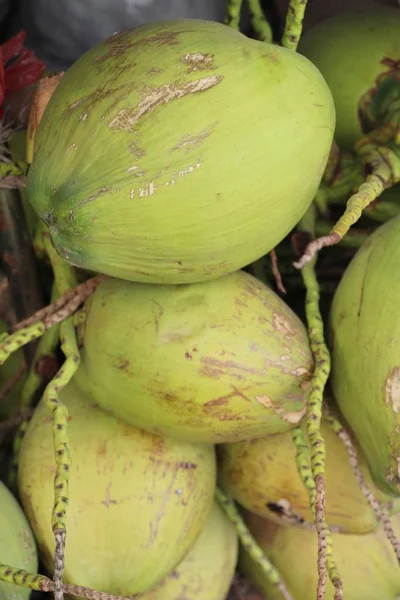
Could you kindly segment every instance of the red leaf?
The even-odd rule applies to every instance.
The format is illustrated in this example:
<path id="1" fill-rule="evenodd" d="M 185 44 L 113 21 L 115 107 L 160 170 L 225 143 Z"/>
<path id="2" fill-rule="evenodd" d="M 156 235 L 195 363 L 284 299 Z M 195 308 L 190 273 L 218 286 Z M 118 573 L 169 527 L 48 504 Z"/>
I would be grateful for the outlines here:
<path id="1" fill-rule="evenodd" d="M 42 75 L 45 69 L 45 64 L 37 58 L 32 51 L 24 48 L 16 60 L 9 66 L 5 68 L 5 93 L 18 91 L 36 82 Z"/>
<path id="2" fill-rule="evenodd" d="M 2 55 L 2 59 L 3 65 L 6 65 L 12 58 L 16 56 L 22 51 L 24 43 L 26 36 L 26 32 L 22 30 L 17 34 L 0 46 Z"/>

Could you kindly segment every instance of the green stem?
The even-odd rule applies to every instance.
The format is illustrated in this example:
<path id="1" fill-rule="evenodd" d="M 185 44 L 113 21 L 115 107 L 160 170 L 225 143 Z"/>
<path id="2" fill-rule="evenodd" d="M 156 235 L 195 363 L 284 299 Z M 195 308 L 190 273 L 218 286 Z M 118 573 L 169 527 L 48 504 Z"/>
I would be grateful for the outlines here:
<path id="1" fill-rule="evenodd" d="M 63 600 L 63 576 L 65 557 L 66 525 L 67 508 L 69 500 L 69 475 L 71 463 L 67 429 L 68 423 L 68 411 L 64 404 L 60 401 L 59 392 L 67 385 L 74 375 L 79 365 L 80 357 L 72 316 L 70 316 L 60 324 L 61 349 L 65 355 L 66 359 L 59 371 L 48 385 L 44 393 L 44 401 L 53 418 L 53 440 L 56 465 L 56 471 L 54 481 L 54 502 L 52 514 L 52 527 L 56 544 L 54 559 L 54 600 Z M 45 238 L 46 250 L 53 270 L 57 292 L 60 296 L 69 290 L 78 286 L 74 270 L 56 253 L 48 237 Z"/>
<path id="2" fill-rule="evenodd" d="M 248 4 L 251 16 L 252 27 L 260 40 L 268 43 L 272 43 L 273 39 L 272 29 L 267 20 L 259 0 L 248 0 Z"/>
<path id="3" fill-rule="evenodd" d="M 335 589 L 335 600 L 343 599 L 343 586 L 333 556 L 331 535 L 325 519 L 325 442 L 320 430 L 324 390 L 330 373 L 330 355 L 324 339 L 324 326 L 319 307 L 319 287 L 315 272 L 316 257 L 304 266 L 301 271 L 306 291 L 306 303 L 305 308 L 311 348 L 314 358 L 314 372 L 310 386 L 305 420 L 308 442 L 311 449 L 310 464 L 315 487 L 315 493 L 308 483 L 306 486 L 310 494 L 310 505 L 314 513 L 318 538 L 318 586 L 317 599 L 322 600 L 325 596 L 325 591 L 327 571 Z M 314 231 L 316 216 L 316 209 L 313 204 L 299 224 L 299 229 L 314 236 Z M 304 447 L 298 450 L 298 455 L 301 459 L 299 466 L 299 472 L 304 471 Z"/>
<path id="4" fill-rule="evenodd" d="M 43 378 L 37 368 L 40 361 L 44 358 L 55 359 L 55 351 L 59 343 L 59 339 L 60 326 L 58 324 L 45 331 L 41 338 L 37 349 L 36 354 L 25 381 L 22 391 L 22 400 L 20 409 L 23 413 L 32 407 L 37 394 L 43 383 Z M 16 490 L 19 455 L 23 439 L 29 423 L 29 418 L 24 418 L 17 430 L 13 442 L 13 453 L 9 475 L 9 488 Z M 54 285 L 50 302 L 54 302 L 58 296 Z"/>
<path id="5" fill-rule="evenodd" d="M 288 49 L 296 51 L 302 34 L 303 21 L 307 2 L 307 0 L 290 0 L 288 11 L 286 18 L 285 27 L 282 39 L 282 45 Z"/>
<path id="6" fill-rule="evenodd" d="M 241 12 L 243 0 L 228 0 L 226 10 L 225 18 L 224 22 L 231 27 L 237 30 L 240 30 L 240 22 Z"/>
<path id="7" fill-rule="evenodd" d="M 242 545 L 252 559 L 259 567 L 269 582 L 277 588 L 281 593 L 282 597 L 286 600 L 294 600 L 287 589 L 279 573 L 266 556 L 250 532 L 232 500 L 227 496 L 224 493 L 221 489 L 217 487 L 215 494 L 217 501 L 227 517 L 234 525 L 240 541 Z"/>

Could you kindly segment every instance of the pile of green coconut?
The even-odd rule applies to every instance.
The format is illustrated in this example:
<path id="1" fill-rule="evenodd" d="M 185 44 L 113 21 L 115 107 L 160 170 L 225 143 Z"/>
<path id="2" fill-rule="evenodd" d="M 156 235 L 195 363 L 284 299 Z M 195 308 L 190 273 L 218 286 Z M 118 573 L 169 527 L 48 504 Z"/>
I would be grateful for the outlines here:
<path id="1" fill-rule="evenodd" d="M 238 4 L 230 0 L 227 24 L 193 20 L 150 23 L 115 35 L 88 51 L 67 72 L 45 76 L 37 87 L 24 140 L 28 181 L 21 193 L 38 266 L 50 274 L 46 307 L 13 327 L 3 321 L 0 348 L 0 427 L 21 414 L 13 431 L 11 466 L 0 484 L 0 600 L 26 600 L 33 591 L 54 594 L 54 599 L 226 600 L 233 583 L 245 577 L 266 600 L 395 600 L 400 597 L 400 146 L 400 9 L 376 9 L 359 13 L 345 12 L 316 26 L 299 39 L 306 2 L 291 1 L 282 42 L 271 39 L 266 21 L 255 40 L 238 31 Z M 27 344 L 36 343 L 36 356 L 18 378 Z M 58 368 L 43 382 L 44 361 L 58 361 Z M 327 283 L 324 266 L 338 259 L 338 267 Z M 251 600 L 256 592 L 233 592 L 232 599 Z"/>

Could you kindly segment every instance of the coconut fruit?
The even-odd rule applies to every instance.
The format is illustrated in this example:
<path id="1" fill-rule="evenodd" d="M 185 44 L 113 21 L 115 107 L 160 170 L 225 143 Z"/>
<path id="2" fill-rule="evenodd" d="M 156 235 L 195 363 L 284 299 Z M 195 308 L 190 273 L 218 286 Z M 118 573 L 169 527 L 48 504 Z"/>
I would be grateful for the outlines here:
<path id="1" fill-rule="evenodd" d="M 359 249 L 344 273 L 333 299 L 329 321 L 332 356 L 332 390 L 339 408 L 358 440 L 376 485 L 386 493 L 399 496 L 400 492 L 400 333 L 399 305 L 400 299 L 400 280 L 395 276 L 400 268 L 400 217 L 396 217 L 378 228 Z"/>
<path id="2" fill-rule="evenodd" d="M 29 572 L 36 573 L 38 566 L 38 559 L 35 541 L 29 524 L 20 506 L 17 501 L 5 485 L 0 480 L 0 563 L 8 565 L 18 569 L 23 569 Z M 0 600 L 28 600 L 30 596 L 30 590 L 16 585 L 0 581 Z"/>
<path id="3" fill-rule="evenodd" d="M 72 460 L 67 518 L 67 537 L 65 571 L 65 580 L 116 595 L 126 596 L 145 591 L 160 582 L 184 557 L 194 544 L 206 521 L 213 502 L 216 474 L 214 450 L 211 446 L 193 445 L 151 435 L 115 419 L 90 402 L 72 380 L 59 394 L 69 411 L 68 435 Z M 18 473 L 21 500 L 36 537 L 42 558 L 47 568 L 52 572 L 54 545 L 51 523 L 55 466 L 51 417 L 42 400 L 30 423 L 22 445 Z"/>
<path id="4" fill-rule="evenodd" d="M 37 131 L 33 163 L 28 176 L 27 194 L 38 215 L 48 226 L 55 248 L 66 260 L 79 267 L 130 280 L 155 283 L 185 283 L 213 279 L 236 270 L 262 256 L 283 239 L 305 213 L 317 191 L 332 142 L 335 119 L 332 95 L 316 67 L 303 57 L 282 47 L 250 39 L 228 26 L 214 22 L 190 19 L 147 24 L 113 36 L 89 50 L 69 68 L 49 101 Z"/>
<path id="5" fill-rule="evenodd" d="M 313 370 L 312 356 L 305 327 L 288 306 L 269 288 L 249 274 L 240 271 L 214 281 L 178 286 L 135 283 L 109 278 L 102 281 L 86 304 L 86 321 L 80 333 L 82 341 L 80 368 L 75 381 L 105 409 L 122 419 L 150 432 L 193 442 L 214 443 L 231 442 L 289 430 L 299 422 L 304 414 L 308 386 Z"/>
<path id="6" fill-rule="evenodd" d="M 309 495 L 298 472 L 296 461 L 296 450 L 292 437 L 292 431 L 255 440 L 219 446 L 219 481 L 222 488 L 239 503 L 251 512 L 280 524 L 291 524 L 311 527 L 315 521 L 309 506 Z M 321 430 L 326 446 L 326 488 L 325 517 L 331 529 L 338 532 L 360 534 L 372 531 L 379 526 L 374 513 L 358 484 L 351 467 L 347 450 L 343 443 L 324 418 L 321 423 Z M 395 499 L 382 493 L 374 486 L 362 453 L 357 447 L 359 467 L 369 488 L 387 511 L 400 511 L 400 499 Z"/>
<path id="7" fill-rule="evenodd" d="M 169 574 L 167 578 L 155 588 L 138 597 L 137 600 L 225 600 L 235 572 L 238 550 L 238 540 L 235 529 L 220 508 L 215 502 L 200 535 L 189 552 L 178 566 Z"/>
<path id="8" fill-rule="evenodd" d="M 382 529 L 365 535 L 332 534 L 332 540 L 335 559 L 343 584 L 344 597 L 348 600 L 397 600 L 400 596 L 400 571 L 395 554 Z M 317 535 L 316 531 L 295 527 L 284 527 L 247 512 L 244 517 L 251 532 L 268 557 L 279 572 L 294 600 L 315 600 L 318 576 L 317 569 Z M 258 566 L 241 547 L 239 566 L 242 571 L 266 596 L 270 600 L 282 600 L 281 593 L 275 586 L 268 582 Z M 398 538 L 400 534 L 400 516 L 396 515 L 392 520 Z M 334 598 L 334 591 L 331 582 L 327 580 L 326 598 Z"/>
<path id="9" fill-rule="evenodd" d="M 400 12 L 398 8 L 384 7 L 376 7 L 364 10 L 346 11 L 322 22 L 305 33 L 299 44 L 299 52 L 307 57 L 318 67 L 328 84 L 334 99 L 336 111 L 336 125 L 335 138 L 341 148 L 351 149 L 362 135 L 383 124 L 390 113 L 390 101 L 399 97 L 400 89 L 400 73 L 399 69 L 400 51 Z"/>

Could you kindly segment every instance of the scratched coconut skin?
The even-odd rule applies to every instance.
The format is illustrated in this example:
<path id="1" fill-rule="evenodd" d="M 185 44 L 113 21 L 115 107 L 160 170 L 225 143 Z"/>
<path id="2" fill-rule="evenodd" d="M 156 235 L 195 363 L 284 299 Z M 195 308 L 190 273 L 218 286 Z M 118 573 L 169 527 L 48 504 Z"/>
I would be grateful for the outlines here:
<path id="1" fill-rule="evenodd" d="M 283 48 L 252 40 L 222 24 L 197 20 L 189 20 L 147 25 L 111 38 L 82 56 L 65 74 L 46 109 L 37 132 L 35 156 L 28 178 L 28 196 L 36 210 L 49 226 L 54 245 L 60 254 L 73 264 L 124 279 L 162 283 L 180 283 L 212 279 L 250 263 L 274 247 L 296 224 L 311 203 L 321 179 L 332 140 L 335 118 L 332 96 L 321 75 L 307 59 Z"/>
<path id="2" fill-rule="evenodd" d="M 395 553 L 384 532 L 381 528 L 375 532 L 363 535 L 348 535 L 333 533 L 332 540 L 336 565 L 341 577 L 346 600 L 400 600 L 400 572 Z M 317 533 L 303 528 L 281 526 L 245 511 L 245 520 L 250 530 L 265 553 L 279 572 L 294 600 L 315 600 L 318 574 L 317 569 Z M 278 589 L 260 574 L 259 566 L 254 563 L 241 548 L 239 563 L 241 571 L 256 583 L 269 600 L 281 600 L 282 596 Z M 400 534 L 400 516 L 396 514 L 392 522 L 397 539 Z M 328 577 L 326 591 L 326 598 L 334 598 L 334 589 Z"/>
<path id="3" fill-rule="evenodd" d="M 198 538 L 190 551 L 183 560 L 165 580 L 155 588 L 139 596 L 137 600 L 225 600 L 235 572 L 238 552 L 238 540 L 235 528 L 222 511 L 218 504 L 214 503 L 207 520 Z"/>
<path id="4" fill-rule="evenodd" d="M 38 564 L 38 559 L 35 541 L 29 524 L 20 506 L 17 501 L 3 483 L 0 480 L 0 563 L 11 565 L 16 568 L 24 569 L 33 573 L 37 572 Z M 4 582 L 0 582 L 0 600 L 28 600 L 30 596 L 31 590 L 18 586 L 9 584 Z"/>
<path id="5" fill-rule="evenodd" d="M 71 419 L 68 424 L 68 435 L 71 449 L 70 498 L 68 509 L 65 580 L 117 595 L 127 596 L 145 591 L 165 577 L 183 558 L 192 546 L 206 521 L 214 499 L 216 472 L 214 449 L 210 446 L 193 445 L 153 436 L 117 420 L 89 403 L 72 381 L 60 394 L 60 398 L 67 406 Z M 51 513 L 53 504 L 54 460 L 51 419 L 42 400 L 30 423 L 22 446 L 19 467 L 19 488 L 23 506 L 33 529 L 45 564 L 51 570 L 53 565 L 54 537 L 51 528 Z"/>
<path id="6" fill-rule="evenodd" d="M 340 410 L 357 437 L 376 485 L 389 494 L 400 496 L 400 325 L 399 313 L 400 281 L 396 275 L 400 268 L 400 218 L 396 217 L 375 231 L 362 246 L 349 265 L 334 296 L 330 318 L 332 357 L 332 389 Z"/>
<path id="7" fill-rule="evenodd" d="M 304 526 L 314 525 L 314 519 L 309 506 L 309 496 L 298 472 L 296 461 L 296 449 L 294 445 L 291 431 L 278 435 L 232 444 L 219 446 L 219 484 L 241 505 L 252 512 L 277 523 Z M 327 522 L 331 529 L 341 533 L 364 534 L 377 529 L 378 525 L 375 515 L 364 495 L 353 473 L 347 450 L 339 437 L 323 418 L 320 429 L 326 444 L 326 492 L 325 515 Z M 394 499 L 380 492 L 373 484 L 364 458 L 356 444 L 359 465 L 364 479 L 377 500 L 390 512 L 400 512 L 400 499 Z"/>
<path id="8" fill-rule="evenodd" d="M 376 88 L 377 78 L 383 73 L 392 71 L 389 65 L 383 63 L 383 59 L 390 59 L 396 64 L 400 59 L 400 11 L 394 7 L 374 6 L 366 10 L 344 11 L 310 29 L 301 39 L 299 45 L 299 52 L 303 54 L 317 66 L 326 80 L 334 97 L 337 118 L 336 123 L 335 138 L 341 148 L 353 149 L 355 143 L 370 127 L 365 131 L 359 115 L 360 102 L 364 96 Z M 368 51 L 364 51 L 367 43 Z"/>
<path id="9" fill-rule="evenodd" d="M 177 286 L 166 286 L 136 283 L 109 278 L 102 282 L 86 304 L 87 314 L 85 323 L 80 329 L 81 347 L 81 363 L 75 379 L 105 410 L 145 430 L 189 441 L 211 443 L 236 441 L 292 429 L 304 415 L 308 386 L 313 370 L 312 357 L 306 330 L 299 319 L 273 291 L 251 275 L 241 271 L 213 281 Z"/>

